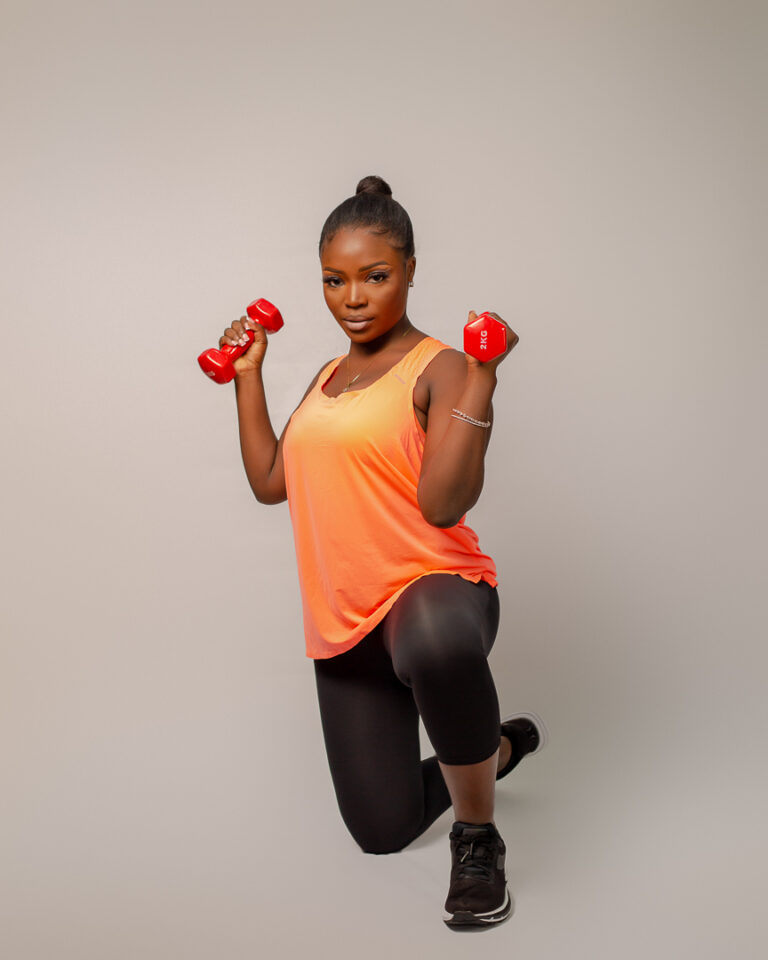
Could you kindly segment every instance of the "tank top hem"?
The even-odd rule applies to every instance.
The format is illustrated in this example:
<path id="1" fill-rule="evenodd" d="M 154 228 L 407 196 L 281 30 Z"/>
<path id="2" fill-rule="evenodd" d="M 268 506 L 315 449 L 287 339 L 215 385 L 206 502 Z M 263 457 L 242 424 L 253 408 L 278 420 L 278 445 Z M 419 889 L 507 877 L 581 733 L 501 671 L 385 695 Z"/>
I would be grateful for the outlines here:
<path id="1" fill-rule="evenodd" d="M 306 656 L 310 659 L 330 659 L 350 650 L 363 640 L 385 617 L 403 592 L 414 583 L 425 576 L 441 573 L 458 575 L 464 579 L 476 584 L 482 580 L 494 588 L 498 586 L 498 579 L 485 571 L 475 575 L 451 569 L 435 569 L 424 571 L 403 585 L 381 604 L 364 622 L 360 624 L 344 642 L 324 644 L 325 648 L 323 652 L 306 650 Z"/>

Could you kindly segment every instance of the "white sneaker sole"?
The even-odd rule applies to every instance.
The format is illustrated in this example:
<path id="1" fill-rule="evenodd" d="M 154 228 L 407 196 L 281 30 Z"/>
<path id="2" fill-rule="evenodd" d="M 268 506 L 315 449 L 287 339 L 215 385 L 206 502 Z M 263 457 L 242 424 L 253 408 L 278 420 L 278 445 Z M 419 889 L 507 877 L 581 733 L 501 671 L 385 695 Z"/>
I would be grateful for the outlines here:
<path id="1" fill-rule="evenodd" d="M 468 911 L 443 912 L 443 920 L 449 926 L 457 927 L 472 926 L 482 926 L 501 922 L 511 915 L 514 909 L 514 903 L 507 887 L 504 902 L 501 907 L 494 910 L 478 914 Z"/>

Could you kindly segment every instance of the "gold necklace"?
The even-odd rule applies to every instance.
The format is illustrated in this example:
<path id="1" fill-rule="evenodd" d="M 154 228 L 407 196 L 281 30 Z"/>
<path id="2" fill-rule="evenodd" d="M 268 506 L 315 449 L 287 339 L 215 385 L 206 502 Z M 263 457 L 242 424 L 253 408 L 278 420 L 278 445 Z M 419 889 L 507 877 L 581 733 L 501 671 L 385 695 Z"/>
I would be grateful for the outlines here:
<path id="1" fill-rule="evenodd" d="M 342 389 L 342 393 L 347 392 L 351 386 L 353 384 L 366 372 L 376 358 L 375 354 L 366 366 L 354 378 L 349 379 L 350 368 L 349 363 L 349 353 L 347 356 L 347 367 L 348 381 L 346 386 Z M 401 339 L 413 328 L 410 323 L 403 333 Z"/>

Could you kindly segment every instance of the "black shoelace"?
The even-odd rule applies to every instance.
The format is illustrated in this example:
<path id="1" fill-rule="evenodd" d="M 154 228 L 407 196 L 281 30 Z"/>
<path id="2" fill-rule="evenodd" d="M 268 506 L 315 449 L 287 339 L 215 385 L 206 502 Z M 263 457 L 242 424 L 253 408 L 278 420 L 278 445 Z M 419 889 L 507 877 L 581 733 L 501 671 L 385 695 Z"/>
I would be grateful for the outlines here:
<path id="1" fill-rule="evenodd" d="M 459 867 L 457 873 L 458 878 L 466 876 L 486 880 L 490 882 L 494 880 L 494 845 L 490 836 L 486 837 L 474 837 L 469 841 L 459 839 L 456 850 L 456 856 Z"/>

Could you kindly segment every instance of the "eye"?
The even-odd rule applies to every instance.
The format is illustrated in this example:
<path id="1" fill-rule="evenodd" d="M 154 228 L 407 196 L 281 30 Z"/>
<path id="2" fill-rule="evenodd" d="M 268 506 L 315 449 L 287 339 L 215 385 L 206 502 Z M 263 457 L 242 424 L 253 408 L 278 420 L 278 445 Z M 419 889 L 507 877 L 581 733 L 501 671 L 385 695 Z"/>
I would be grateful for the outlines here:
<path id="1" fill-rule="evenodd" d="M 341 282 L 340 278 L 331 276 L 332 277 L 326 277 L 323 279 L 323 283 L 333 288 L 334 288 Z"/>
<path id="2" fill-rule="evenodd" d="M 372 280 L 378 283 L 382 282 L 387 279 L 389 275 L 387 272 L 377 271 L 369 276 L 368 280 Z"/>

